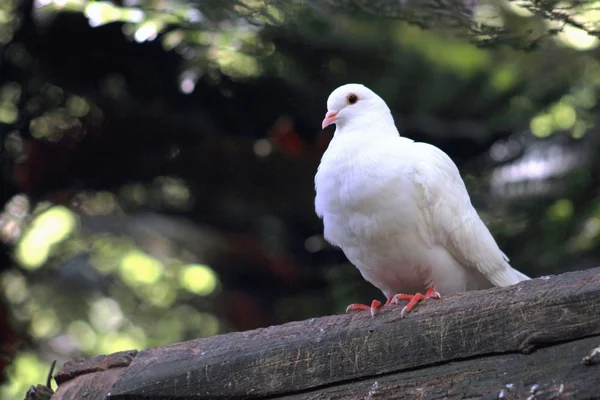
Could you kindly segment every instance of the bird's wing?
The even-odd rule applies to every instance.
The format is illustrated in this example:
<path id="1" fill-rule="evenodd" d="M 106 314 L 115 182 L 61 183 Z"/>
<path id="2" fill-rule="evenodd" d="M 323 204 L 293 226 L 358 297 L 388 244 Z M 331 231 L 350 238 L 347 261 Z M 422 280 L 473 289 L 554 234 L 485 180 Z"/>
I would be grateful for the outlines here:
<path id="1" fill-rule="evenodd" d="M 454 162 L 442 151 L 436 147 L 425 143 L 413 143 L 413 154 L 417 161 L 413 170 L 412 180 L 420 190 L 419 206 L 422 211 L 421 221 L 433 242 L 444 247 L 463 266 L 478 269 L 494 286 L 508 286 L 530 278 L 514 269 L 508 263 L 509 259 L 500 249 L 489 231 L 473 207 L 464 183 Z"/>

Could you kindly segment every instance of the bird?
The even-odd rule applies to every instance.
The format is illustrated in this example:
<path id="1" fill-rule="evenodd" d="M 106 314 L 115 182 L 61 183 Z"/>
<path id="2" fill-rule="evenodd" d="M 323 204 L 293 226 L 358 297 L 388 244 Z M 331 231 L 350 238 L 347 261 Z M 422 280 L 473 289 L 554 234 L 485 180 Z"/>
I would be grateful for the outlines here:
<path id="1" fill-rule="evenodd" d="M 376 299 L 369 304 L 350 304 L 345 311 L 370 310 L 372 318 L 382 306 L 408 301 L 401 311 L 401 317 L 405 317 L 422 299 L 436 299 L 459 292 L 509 286 L 531 278 L 513 268 L 473 206 L 464 182 L 456 165 L 448 155 L 436 146 L 401 136 L 388 106 L 382 98 L 362 84 L 350 83 L 336 88 L 327 99 L 327 111 L 322 122 L 322 129 L 335 123 L 335 134 L 322 156 L 314 178 L 315 190 L 314 204 L 316 213 L 323 223 L 323 235 L 326 241 L 342 250 L 348 260 L 357 267 L 364 279 L 379 289 L 386 298 L 385 304 Z"/>

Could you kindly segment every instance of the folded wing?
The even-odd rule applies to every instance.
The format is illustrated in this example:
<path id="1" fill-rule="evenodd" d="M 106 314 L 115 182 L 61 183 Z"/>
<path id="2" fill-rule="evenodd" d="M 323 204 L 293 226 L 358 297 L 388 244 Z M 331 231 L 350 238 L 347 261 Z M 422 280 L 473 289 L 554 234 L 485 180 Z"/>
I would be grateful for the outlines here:
<path id="1" fill-rule="evenodd" d="M 464 183 L 454 162 L 442 151 L 436 147 L 423 143 L 413 143 L 418 160 L 413 171 L 413 180 L 421 190 L 421 198 L 419 202 L 424 230 L 429 232 L 431 241 L 444 247 L 462 266 L 478 269 L 494 286 L 508 286 L 530 278 L 510 266 L 508 257 L 501 251 L 491 234 L 473 207 Z"/>

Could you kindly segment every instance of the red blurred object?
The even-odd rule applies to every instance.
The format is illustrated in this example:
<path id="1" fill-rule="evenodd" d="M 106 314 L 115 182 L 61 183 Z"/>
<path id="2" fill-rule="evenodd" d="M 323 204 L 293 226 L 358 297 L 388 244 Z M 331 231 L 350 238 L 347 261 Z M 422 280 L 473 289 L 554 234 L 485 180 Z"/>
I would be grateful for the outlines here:
<path id="1" fill-rule="evenodd" d="M 294 127 L 293 122 L 288 116 L 282 116 L 276 120 L 274 124 L 269 131 L 268 139 L 274 147 L 281 151 L 288 156 L 295 157 L 304 155 L 308 151 L 308 147 L 301 137 L 296 131 Z"/>
<path id="2" fill-rule="evenodd" d="M 15 181 L 20 191 L 27 194 L 36 194 L 43 190 L 42 188 L 46 187 L 45 183 L 54 180 L 53 178 L 60 177 L 66 174 L 69 170 L 71 163 L 71 157 L 73 148 L 67 142 L 51 143 L 33 139 L 23 139 L 23 148 L 26 158 L 24 162 L 15 164 L 14 175 Z"/>
<path id="3" fill-rule="evenodd" d="M 226 300 L 222 306 L 222 313 L 225 317 L 236 329 L 240 331 L 254 329 L 272 324 L 272 313 L 266 310 L 258 303 L 254 297 L 239 291 L 228 291 L 222 294 Z"/>
<path id="4" fill-rule="evenodd" d="M 241 235 L 229 234 L 228 237 L 232 244 L 232 248 L 238 250 L 242 259 L 261 269 L 264 268 L 268 270 L 275 276 L 282 281 L 283 285 L 290 286 L 299 282 L 299 276 L 296 267 L 291 259 L 284 257 L 275 257 L 265 254 L 264 249 L 259 240 L 250 235 Z"/>

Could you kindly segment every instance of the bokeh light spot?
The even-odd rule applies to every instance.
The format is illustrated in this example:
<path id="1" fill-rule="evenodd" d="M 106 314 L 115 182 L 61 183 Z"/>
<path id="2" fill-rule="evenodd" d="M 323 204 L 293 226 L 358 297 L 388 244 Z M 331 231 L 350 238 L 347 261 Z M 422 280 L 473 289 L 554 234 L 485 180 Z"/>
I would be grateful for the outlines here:
<path id="1" fill-rule="evenodd" d="M 100 343 L 98 351 L 102 354 L 108 354 L 126 350 L 139 349 L 143 347 L 141 343 L 133 337 L 127 333 L 115 332 L 110 332 L 101 337 Z"/>
<path id="2" fill-rule="evenodd" d="M 67 99 L 66 107 L 71 115 L 75 117 L 84 117 L 88 113 L 90 109 L 90 105 L 88 101 L 84 98 L 79 96 L 72 96 Z"/>
<path id="3" fill-rule="evenodd" d="M 93 303 L 89 311 L 89 320 L 97 331 L 102 332 L 109 332 L 118 329 L 124 321 L 124 316 L 118 303 L 113 298 L 100 298 Z"/>
<path id="4" fill-rule="evenodd" d="M 55 336 L 59 332 L 60 328 L 60 324 L 54 310 L 45 309 L 35 312 L 31 320 L 29 331 L 33 338 L 38 339 L 46 339 Z"/>
<path id="5" fill-rule="evenodd" d="M 17 108 L 14 104 L 8 103 L 2 103 L 0 106 L 0 123 L 8 124 L 12 124 L 16 122 L 19 116 L 19 112 Z"/>
<path id="6" fill-rule="evenodd" d="M 10 385 L 2 387 L 3 391 L 0 393 L 2 398 L 13 399 L 22 398 L 27 389 L 34 383 L 39 382 L 45 382 L 50 364 L 44 363 L 33 354 L 28 352 L 23 352 L 15 356 L 11 365 L 7 369 L 7 375 Z"/>
<path id="7" fill-rule="evenodd" d="M 74 343 L 77 348 L 82 351 L 88 352 L 92 351 L 95 347 L 97 343 L 98 336 L 96 332 L 86 321 L 77 320 L 70 323 L 67 329 L 67 333 L 69 337 Z"/>
<path id="8" fill-rule="evenodd" d="M 543 114 L 535 117 L 531 120 L 530 127 L 534 135 L 538 137 L 546 137 L 550 135 L 553 131 L 553 124 L 552 115 Z"/>
<path id="9" fill-rule="evenodd" d="M 152 327 L 153 332 L 153 337 L 157 339 L 152 345 L 159 345 L 178 342 L 183 338 L 184 326 L 183 320 L 179 318 L 174 314 L 165 313 Z"/>
<path id="10" fill-rule="evenodd" d="M 548 215 L 549 219 L 554 221 L 568 219 L 573 215 L 574 208 L 572 202 L 568 199 L 558 199 L 548 210 Z"/>
<path id="11" fill-rule="evenodd" d="M 551 112 L 554 123 L 558 128 L 563 129 L 570 129 L 575 124 L 576 120 L 577 114 L 574 108 L 570 105 L 561 102 L 552 107 Z"/>
<path id="12" fill-rule="evenodd" d="M 253 149 L 255 154 L 260 157 L 265 157 L 271 154 L 273 148 L 270 142 L 266 139 L 259 139 L 254 142 Z"/>
<path id="13" fill-rule="evenodd" d="M 22 303 L 24 301 L 29 297 L 29 294 L 26 281 L 24 277 L 20 274 L 16 273 L 6 273 L 2 278 L 2 285 L 4 294 L 9 302 L 16 304 Z"/>
<path id="14" fill-rule="evenodd" d="M 63 206 L 55 206 L 46 211 L 33 220 L 31 226 L 17 246 L 16 251 L 16 257 L 22 266 L 29 269 L 35 269 L 41 267 L 45 262 L 49 255 L 51 247 L 67 238 L 75 228 L 77 223 L 77 218 L 75 214 L 67 208 Z"/>
<path id="15" fill-rule="evenodd" d="M 126 253 L 121 261 L 120 268 L 120 274 L 124 281 L 130 285 L 134 286 L 142 284 L 151 284 L 157 282 L 161 276 L 163 271 L 163 266 L 159 261 L 142 251 L 136 249 Z"/>
<path id="16" fill-rule="evenodd" d="M 112 22 L 116 21 L 120 19 L 122 14 L 121 10 L 118 7 L 111 3 L 106 1 L 98 1 L 96 2 L 89 2 L 85 7 L 84 11 L 84 15 L 88 18 L 88 22 L 91 27 L 96 27 Z"/>
<path id="17" fill-rule="evenodd" d="M 490 80 L 491 87 L 495 90 L 500 92 L 508 90 L 518 83 L 519 79 L 516 68 L 510 65 L 504 65 L 493 71 Z"/>
<path id="18" fill-rule="evenodd" d="M 581 51 L 585 51 L 590 50 L 596 48 L 600 44 L 600 40 L 596 37 L 589 34 L 585 31 L 579 28 L 569 25 L 565 25 L 562 29 L 557 36 L 557 39 L 564 44 L 574 49 Z"/>
<path id="19" fill-rule="evenodd" d="M 179 275 L 179 280 L 182 287 L 192 293 L 202 296 L 208 295 L 214 291 L 217 285 L 217 279 L 216 275 L 212 269 L 206 265 L 192 264 L 183 267 Z"/>
<path id="20" fill-rule="evenodd" d="M 147 298 L 150 303 L 156 306 L 165 308 L 171 306 L 174 302 L 176 300 L 177 294 L 176 288 L 174 287 L 166 281 L 162 281 L 155 284 L 148 288 L 148 296 Z"/>

